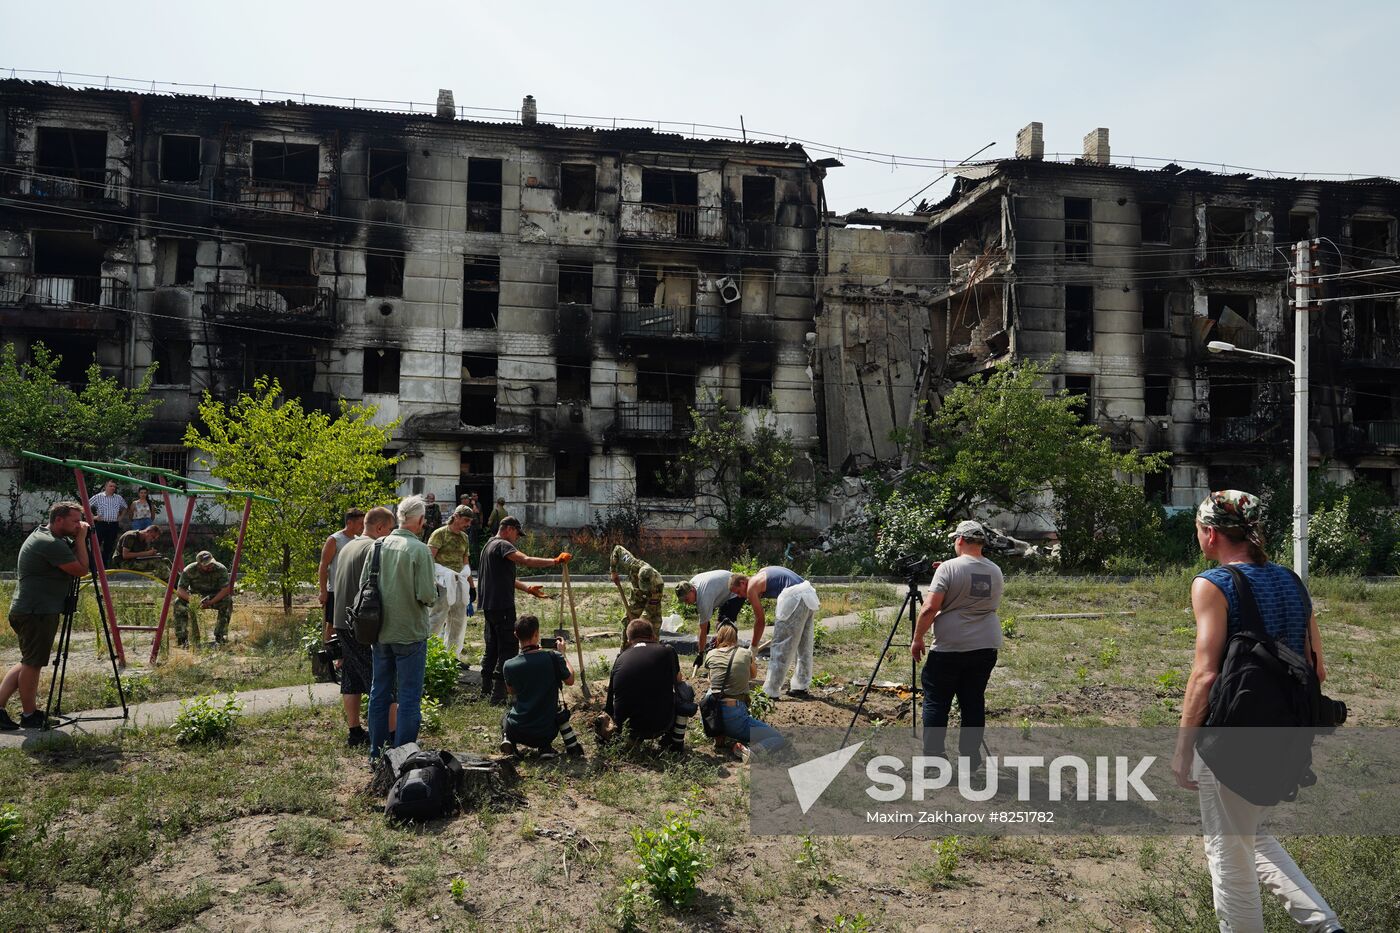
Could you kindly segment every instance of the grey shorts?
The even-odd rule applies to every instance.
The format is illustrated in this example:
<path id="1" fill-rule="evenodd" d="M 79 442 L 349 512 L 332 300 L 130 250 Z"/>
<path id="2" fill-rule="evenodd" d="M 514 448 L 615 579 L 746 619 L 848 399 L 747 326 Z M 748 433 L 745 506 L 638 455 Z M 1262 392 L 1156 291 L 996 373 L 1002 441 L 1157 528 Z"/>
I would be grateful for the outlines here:
<path id="1" fill-rule="evenodd" d="M 61 617 L 58 613 L 47 614 L 21 613 L 12 612 L 9 616 L 10 625 L 17 635 L 21 653 L 21 663 L 26 666 L 40 668 L 48 664 Z"/>

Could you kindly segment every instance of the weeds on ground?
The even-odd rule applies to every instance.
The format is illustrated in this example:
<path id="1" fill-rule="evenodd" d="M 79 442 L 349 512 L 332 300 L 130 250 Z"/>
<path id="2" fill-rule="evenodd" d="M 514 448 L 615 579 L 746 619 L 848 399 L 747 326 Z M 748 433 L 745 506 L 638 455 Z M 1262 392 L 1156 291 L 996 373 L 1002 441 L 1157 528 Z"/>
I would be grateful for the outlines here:
<path id="1" fill-rule="evenodd" d="M 12 839 L 22 830 L 23 822 L 18 806 L 12 804 L 4 804 L 0 809 L 0 856 L 8 849 Z"/>
<path id="2" fill-rule="evenodd" d="M 1180 695 L 1184 690 L 1187 680 L 1186 675 L 1178 669 L 1173 668 L 1154 678 L 1158 686 L 1158 693 L 1168 695 Z"/>
<path id="3" fill-rule="evenodd" d="M 938 838 L 930 844 L 931 862 L 925 866 L 921 866 L 915 870 L 915 875 L 931 887 L 936 889 L 949 886 L 957 880 L 957 870 L 959 865 L 962 847 L 959 837 L 955 836 Z"/>
<path id="4" fill-rule="evenodd" d="M 775 703 L 760 686 L 753 689 L 750 695 L 749 711 L 750 715 L 757 719 L 766 721 L 773 711 Z"/>
<path id="5" fill-rule="evenodd" d="M 454 902 L 460 904 L 465 904 L 469 885 L 465 878 L 458 876 L 452 879 L 449 886 L 449 892 Z"/>
<path id="6" fill-rule="evenodd" d="M 826 856 L 817 842 L 809 835 L 804 835 L 802 839 L 800 851 L 794 859 L 802 878 L 813 888 L 829 889 L 837 887 L 842 879 L 840 875 L 830 870 Z"/>
<path id="7" fill-rule="evenodd" d="M 1103 642 L 1097 655 L 1097 658 L 1100 668 L 1107 668 L 1112 666 L 1118 661 L 1120 654 L 1120 647 L 1115 637 L 1108 637 Z"/>
<path id="8" fill-rule="evenodd" d="M 1018 637 L 1019 635 L 1017 618 L 1014 616 L 1006 616 L 1001 619 L 1001 629 L 1004 637 L 1010 639 Z"/>
<path id="9" fill-rule="evenodd" d="M 703 833 L 694 825 L 694 813 L 668 813 L 659 830 L 633 830 L 634 852 L 637 856 L 641 882 L 645 882 L 650 897 L 660 904 L 675 909 L 687 906 L 695 897 L 699 875 L 709 864 Z"/>
<path id="10" fill-rule="evenodd" d="M 451 695 L 456 687 L 459 670 L 458 663 L 451 650 L 438 636 L 434 635 L 428 638 L 424 678 L 424 697 L 434 699 L 443 704 L 450 702 Z"/>
<path id="11" fill-rule="evenodd" d="M 436 698 L 429 696 L 424 696 L 420 704 L 421 726 L 422 732 L 430 734 L 441 734 L 443 727 L 443 705 Z"/>
<path id="12" fill-rule="evenodd" d="M 875 928 L 870 920 L 862 913 L 858 913 L 849 917 L 843 914 L 838 914 L 831 925 L 826 928 L 826 933 L 873 933 Z"/>
<path id="13" fill-rule="evenodd" d="M 285 846 L 297 855 L 305 857 L 319 857 L 325 855 L 332 847 L 340 835 L 334 827 L 322 821 L 304 818 L 293 818 L 282 821 L 270 833 L 271 840 Z"/>
<path id="14" fill-rule="evenodd" d="M 204 695 L 180 703 L 180 711 L 174 722 L 176 738 L 180 744 L 213 743 L 225 741 L 244 705 L 233 695 L 229 693 L 221 704 L 211 695 Z"/>

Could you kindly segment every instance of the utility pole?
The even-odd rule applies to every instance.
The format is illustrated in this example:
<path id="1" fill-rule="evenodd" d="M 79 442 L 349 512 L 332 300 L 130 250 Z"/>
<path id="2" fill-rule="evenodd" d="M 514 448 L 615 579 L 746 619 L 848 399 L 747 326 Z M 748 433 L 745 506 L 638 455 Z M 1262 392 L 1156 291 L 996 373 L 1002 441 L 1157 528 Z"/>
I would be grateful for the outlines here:
<path id="1" fill-rule="evenodd" d="M 1293 430 L 1294 461 L 1293 474 L 1293 563 L 1295 572 L 1306 583 L 1308 579 L 1308 474 L 1309 456 L 1308 431 L 1309 397 L 1309 331 L 1311 303 L 1309 294 L 1312 259 L 1316 244 L 1307 240 L 1294 243 L 1295 311 Z"/>

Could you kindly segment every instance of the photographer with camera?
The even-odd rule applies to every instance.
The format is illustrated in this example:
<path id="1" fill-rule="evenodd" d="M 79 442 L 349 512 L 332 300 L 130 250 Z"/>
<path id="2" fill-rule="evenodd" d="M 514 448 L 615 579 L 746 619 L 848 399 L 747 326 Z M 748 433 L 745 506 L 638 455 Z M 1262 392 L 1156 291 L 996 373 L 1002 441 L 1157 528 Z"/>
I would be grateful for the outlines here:
<path id="1" fill-rule="evenodd" d="M 1003 639 L 998 612 L 1005 582 L 1000 568 L 982 554 L 990 532 L 979 522 L 968 520 L 960 522 L 952 534 L 955 559 L 938 563 L 928 597 L 918 616 L 910 650 L 916 663 L 926 652 L 925 636 L 932 627 L 935 640 L 920 678 L 924 696 L 922 718 L 924 755 L 946 758 L 945 739 L 953 698 L 957 699 L 960 712 L 959 755 L 968 759 L 972 772 L 982 767 L 981 745 L 985 722 L 985 691 Z"/>
<path id="2" fill-rule="evenodd" d="M 17 635 L 21 660 L 9 670 L 0 683 L 0 730 L 41 729 L 46 722 L 46 713 L 37 709 L 37 693 L 42 669 L 48 663 L 57 631 L 71 594 L 75 593 L 74 579 L 88 575 L 90 526 L 83 518 L 82 508 L 77 502 L 59 501 L 49 508 L 47 524 L 35 528 L 20 547 L 16 570 L 16 583 L 8 616 L 10 625 Z M 19 692 L 22 716 L 17 723 L 4 708 L 14 692 Z"/>
<path id="3" fill-rule="evenodd" d="M 1203 758 L 1205 747 L 1197 742 L 1216 704 L 1230 700 L 1211 688 L 1231 683 L 1220 676 L 1227 663 L 1236 664 L 1236 652 L 1226 653 L 1230 642 L 1262 625 L 1260 644 L 1245 655 L 1273 648 L 1286 662 L 1291 651 L 1299 664 L 1311 666 L 1316 703 L 1333 704 L 1315 690 L 1327 676 L 1317 622 L 1306 587 L 1289 569 L 1268 560 L 1260 525 L 1261 511 L 1258 496 L 1236 490 L 1212 491 L 1196 510 L 1196 536 L 1205 557 L 1219 565 L 1196 576 L 1190 593 L 1197 631 L 1193 664 L 1182 705 L 1180 727 L 1172 767 L 1178 784 L 1199 793 L 1204 845 L 1212 881 L 1215 911 L 1222 931 L 1264 931 L 1260 883 L 1279 898 L 1294 921 L 1309 930 L 1331 933 L 1342 929 L 1336 915 L 1273 835 L 1258 833 L 1271 808 L 1250 801 L 1222 781 Z M 1255 709 L 1273 685 L 1256 679 Z M 1284 742 L 1286 730 L 1270 730 L 1265 741 Z M 1252 767 L 1262 768 L 1266 754 L 1255 754 Z M 1282 720 L 1271 716 L 1269 726 Z"/>
<path id="4" fill-rule="evenodd" d="M 518 744 L 546 752 L 551 749 L 554 737 L 558 735 L 563 739 L 566 752 L 572 757 L 583 757 L 584 750 L 569 722 L 570 710 L 559 703 L 560 687 L 574 684 L 574 674 L 557 640 L 552 638 L 547 646 L 541 646 L 538 617 L 524 614 L 514 622 L 514 632 L 520 651 L 503 664 L 502 677 L 511 701 L 502 719 L 502 738 L 500 752 L 515 756 Z"/>

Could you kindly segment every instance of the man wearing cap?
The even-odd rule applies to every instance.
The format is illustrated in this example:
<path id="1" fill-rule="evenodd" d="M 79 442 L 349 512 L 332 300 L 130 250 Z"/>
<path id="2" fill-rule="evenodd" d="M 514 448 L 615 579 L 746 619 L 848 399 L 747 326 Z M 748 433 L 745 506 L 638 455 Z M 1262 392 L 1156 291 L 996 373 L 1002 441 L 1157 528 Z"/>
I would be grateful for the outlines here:
<path id="1" fill-rule="evenodd" d="M 423 537 L 425 543 L 435 531 L 443 525 L 442 514 L 442 507 L 438 504 L 434 493 L 429 492 L 425 496 L 425 515 Z"/>
<path id="2" fill-rule="evenodd" d="M 469 538 L 467 532 L 473 517 L 471 507 L 459 504 L 453 511 L 447 525 L 438 528 L 428 536 L 427 545 L 432 556 L 440 595 L 431 610 L 431 625 L 433 633 L 443 640 L 455 658 L 463 645 L 466 632 L 466 615 L 468 599 L 475 601 L 477 594 L 469 559 Z"/>
<path id="3" fill-rule="evenodd" d="M 215 560 L 211 552 L 204 550 L 196 554 L 196 560 L 185 567 L 177 578 L 173 618 L 178 647 L 188 647 L 192 619 L 195 644 L 199 641 L 197 613 L 190 605 L 191 594 L 204 595 L 197 608 L 218 610 L 214 636 L 216 644 L 225 645 L 233 607 L 231 575 L 227 567 Z"/>
<path id="4" fill-rule="evenodd" d="M 482 549 L 480 575 L 480 606 L 483 612 L 485 648 L 482 661 L 482 696 L 495 705 L 504 705 L 506 701 L 506 685 L 503 675 L 504 664 L 517 654 L 515 590 L 525 591 L 538 598 L 544 598 L 543 587 L 539 585 L 527 585 L 515 578 L 516 565 L 528 568 L 542 568 L 568 562 L 572 556 L 564 551 L 554 558 L 531 557 L 518 550 L 514 545 L 521 533 L 521 523 L 517 518 L 507 515 L 499 523 L 496 535 L 490 539 Z"/>
<path id="5" fill-rule="evenodd" d="M 703 666 L 704 655 L 709 646 L 709 627 L 711 618 L 718 609 L 720 623 L 728 622 L 735 625 L 744 602 L 744 597 L 730 593 L 729 584 L 732 572 L 726 570 L 714 570 L 695 575 L 690 580 L 676 584 L 676 595 L 679 601 L 697 607 L 698 621 L 695 668 Z"/>
<path id="6" fill-rule="evenodd" d="M 661 603 L 664 590 L 664 578 L 651 565 L 633 555 L 621 545 L 616 545 L 611 553 L 609 567 L 614 585 L 620 585 L 621 573 L 627 573 L 630 586 L 628 601 L 628 620 L 643 618 L 650 622 L 654 632 L 661 632 Z"/>
<path id="7" fill-rule="evenodd" d="M 997 612 L 1005 584 L 1000 567 L 982 555 L 989 531 L 977 521 L 961 521 L 952 533 L 955 558 L 937 565 L 928 596 L 917 619 L 910 651 L 915 661 L 922 660 L 926 650 L 925 635 L 933 628 L 933 646 L 920 678 L 924 696 L 922 717 L 924 754 L 946 758 L 944 744 L 951 705 L 955 696 L 960 710 L 959 752 L 973 772 L 982 765 L 981 747 L 985 721 L 985 691 L 1003 639 Z"/>
<path id="8" fill-rule="evenodd" d="M 506 509 L 506 500 L 498 497 L 495 501 L 495 506 L 487 519 L 486 530 L 494 530 L 499 528 L 500 522 L 506 518 L 509 514 Z"/>
<path id="9" fill-rule="evenodd" d="M 132 529 L 125 532 L 118 538 L 116 549 L 116 568 L 153 574 L 164 580 L 168 578 L 171 568 L 170 562 L 161 556 L 153 545 L 161 534 L 161 528 L 154 524 L 142 529 Z"/>
<path id="10" fill-rule="evenodd" d="M 755 646 L 760 644 L 765 625 L 762 600 L 767 598 L 775 600 L 775 618 L 768 672 L 764 682 L 764 693 L 776 700 L 781 694 L 790 668 L 792 676 L 788 697 L 794 699 L 806 699 L 812 678 L 812 658 L 815 636 L 815 613 L 821 606 L 814 587 L 794 572 L 781 566 L 767 566 L 750 577 L 736 574 L 731 576 L 729 588 L 731 592 L 746 599 L 754 612 L 754 623 L 751 641 Z"/>

